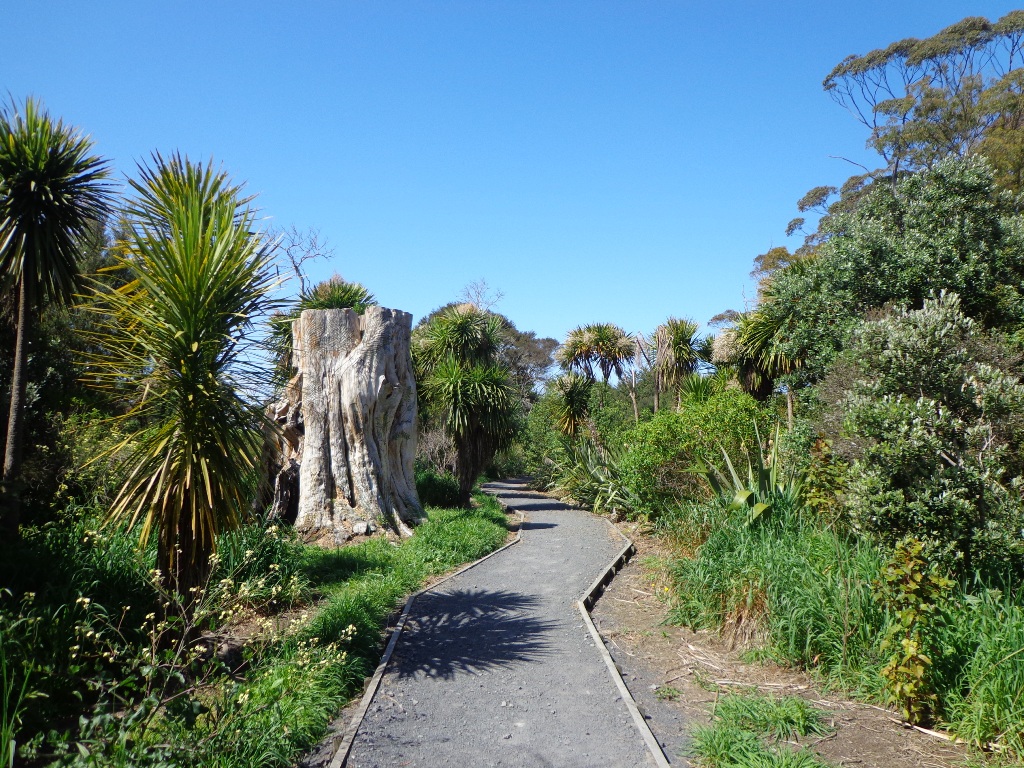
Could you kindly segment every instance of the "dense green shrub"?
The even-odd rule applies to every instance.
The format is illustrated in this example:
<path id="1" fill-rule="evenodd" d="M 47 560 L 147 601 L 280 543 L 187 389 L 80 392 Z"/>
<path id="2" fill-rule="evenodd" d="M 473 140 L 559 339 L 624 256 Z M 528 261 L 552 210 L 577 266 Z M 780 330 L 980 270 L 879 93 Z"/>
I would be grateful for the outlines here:
<path id="1" fill-rule="evenodd" d="M 889 305 L 918 308 L 931 293 L 943 290 L 955 291 L 962 297 L 964 312 L 988 327 L 1018 328 L 1024 316 L 1024 301 L 1020 288 L 1024 271 L 1024 241 L 1017 205 L 1013 197 L 997 190 L 989 164 L 976 158 L 948 158 L 927 171 L 903 179 L 895 185 L 876 183 L 853 210 L 830 217 L 814 256 L 793 269 L 782 269 L 771 277 L 771 300 L 760 308 L 778 320 L 786 330 L 781 352 L 788 358 L 805 362 L 799 377 L 812 381 L 820 379 L 847 341 L 849 332 L 867 311 Z"/>
<path id="2" fill-rule="evenodd" d="M 525 471 L 531 476 L 535 487 L 548 489 L 553 485 L 556 462 L 564 458 L 566 443 L 558 428 L 558 392 L 550 391 L 544 394 L 532 407 L 527 417 L 522 439 L 525 464 Z"/>
<path id="3" fill-rule="evenodd" d="M 919 311 L 900 311 L 864 325 L 855 335 L 849 355 L 855 374 L 847 396 L 836 405 L 847 412 L 845 430 L 855 462 L 846 496 L 855 524 L 890 545 L 910 534 L 924 542 L 926 556 L 956 572 L 969 574 L 974 570 L 1003 570 L 1008 562 L 1018 569 L 1024 565 L 1024 504 L 1019 490 L 1024 463 L 1024 386 L 1014 371 L 1002 369 L 999 351 L 976 322 L 965 316 L 955 293 L 928 300 Z"/>
<path id="4" fill-rule="evenodd" d="M 416 469 L 415 476 L 416 488 L 421 504 L 426 507 L 451 508 L 459 505 L 459 487 L 457 479 L 453 475 L 446 473 L 442 474 L 430 468 L 424 467 Z"/>
<path id="5" fill-rule="evenodd" d="M 708 497 L 709 490 L 703 480 L 693 472 L 700 463 L 720 463 L 723 449 L 733 456 L 740 455 L 743 446 L 756 446 L 755 424 L 768 435 L 770 415 L 751 397 L 736 389 L 728 389 L 701 402 L 685 402 L 681 411 L 661 411 L 649 421 L 638 425 L 624 436 L 626 450 L 619 467 L 623 485 L 636 500 L 638 511 L 656 514 L 665 506 L 679 499 Z"/>

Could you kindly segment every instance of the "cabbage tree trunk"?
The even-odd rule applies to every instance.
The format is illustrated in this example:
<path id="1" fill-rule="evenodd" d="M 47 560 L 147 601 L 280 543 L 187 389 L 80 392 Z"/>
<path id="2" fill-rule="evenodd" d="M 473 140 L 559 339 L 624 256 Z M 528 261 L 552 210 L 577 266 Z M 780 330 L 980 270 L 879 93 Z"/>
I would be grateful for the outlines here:
<path id="1" fill-rule="evenodd" d="M 293 325 L 293 349 L 298 375 L 289 385 L 284 402 L 275 406 L 275 418 L 283 428 L 284 439 L 274 510 L 286 517 L 288 505 L 294 510 L 296 528 L 306 534 L 333 533 L 338 540 L 371 531 L 381 523 L 406 536 L 425 517 L 415 489 L 414 462 L 416 447 L 416 387 L 410 351 L 411 314 L 372 305 L 361 316 L 350 310 L 305 310 Z M 289 473 L 298 480 L 297 503 L 294 488 L 288 489 Z"/>

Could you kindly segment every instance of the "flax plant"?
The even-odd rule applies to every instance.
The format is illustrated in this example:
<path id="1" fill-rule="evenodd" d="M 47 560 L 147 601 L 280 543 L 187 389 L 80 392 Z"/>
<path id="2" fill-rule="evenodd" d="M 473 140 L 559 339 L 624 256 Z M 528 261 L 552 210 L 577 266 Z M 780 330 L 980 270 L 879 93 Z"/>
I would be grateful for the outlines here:
<path id="1" fill-rule="evenodd" d="M 238 527 L 246 512 L 258 473 L 264 422 L 254 389 L 260 382 L 248 334 L 254 322 L 270 308 L 271 248 L 254 230 L 254 215 L 240 189 L 211 164 L 196 165 L 176 154 L 166 160 L 154 154 L 152 167 L 140 166 L 140 180 L 130 182 L 135 196 L 126 210 L 130 229 L 119 246 L 116 268 L 131 276 L 122 287 L 111 288 L 97 282 L 89 305 L 100 317 L 97 330 L 90 333 L 97 353 L 91 360 L 90 380 L 130 402 L 121 419 L 130 435 L 113 450 L 124 456 L 122 484 L 109 512 L 110 521 L 131 527 L 140 524 L 141 543 L 158 538 L 158 565 L 164 587 L 185 596 L 196 593 L 206 583 L 218 533 Z"/>

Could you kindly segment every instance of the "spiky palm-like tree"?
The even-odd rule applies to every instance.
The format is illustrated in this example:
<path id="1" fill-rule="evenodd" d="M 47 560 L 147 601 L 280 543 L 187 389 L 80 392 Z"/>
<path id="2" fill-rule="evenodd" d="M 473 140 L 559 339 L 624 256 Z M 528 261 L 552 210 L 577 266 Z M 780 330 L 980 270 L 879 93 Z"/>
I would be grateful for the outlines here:
<path id="1" fill-rule="evenodd" d="M 470 363 L 449 356 L 435 366 L 423 384 L 424 394 L 456 448 L 456 475 L 459 485 L 460 504 L 469 506 L 473 486 L 480 474 L 499 451 L 508 447 L 515 437 L 517 425 L 518 399 L 506 368 L 498 364 Z"/>
<path id="2" fill-rule="evenodd" d="M 759 399 L 766 399 L 774 390 L 777 378 L 794 371 L 802 365 L 801 359 L 787 356 L 782 347 L 785 337 L 786 319 L 784 315 L 770 312 L 763 306 L 742 314 L 737 321 L 736 336 L 740 353 L 737 363 L 738 377 L 745 390 Z M 793 395 L 791 387 L 786 387 L 788 418 L 791 427 L 793 422 Z"/>
<path id="3" fill-rule="evenodd" d="M 477 308 L 473 304 L 466 303 L 448 307 L 416 331 L 413 342 L 419 364 L 431 367 L 450 357 L 460 360 L 468 364 L 487 364 L 495 362 L 503 341 L 505 322 L 500 316 Z"/>
<path id="4" fill-rule="evenodd" d="M 422 418 L 435 420 L 451 438 L 456 448 L 456 474 L 459 484 L 461 505 L 469 505 L 474 482 L 497 453 L 511 444 L 518 425 L 519 400 L 508 369 L 498 361 L 503 323 L 497 316 L 468 304 L 447 308 L 415 333 L 413 343 L 414 361 L 423 404 Z"/>
<path id="5" fill-rule="evenodd" d="M 698 334 L 698 326 L 693 320 L 670 317 L 666 322 L 658 327 L 654 335 L 656 386 L 659 392 L 675 391 L 677 395 L 677 407 L 682 401 L 682 396 L 679 391 L 680 386 L 687 377 L 693 374 L 702 358 L 701 340 Z"/>
<path id="6" fill-rule="evenodd" d="M 553 380 L 552 385 L 557 395 L 554 413 L 557 425 L 562 434 L 574 438 L 586 424 L 589 417 L 590 398 L 594 380 L 574 372 L 569 372 Z"/>
<path id="7" fill-rule="evenodd" d="M 263 416 L 253 388 L 266 376 L 251 358 L 247 335 L 255 319 L 267 311 L 272 287 L 271 250 L 255 231 L 255 218 L 239 188 L 211 164 L 197 165 L 177 155 L 167 159 L 154 155 L 152 167 L 142 166 L 128 211 L 130 228 L 117 260 L 135 279 L 117 289 L 94 286 L 102 320 L 92 339 L 105 354 L 93 358 L 91 372 L 100 386 L 135 393 L 134 405 L 122 419 L 144 425 L 117 448 L 126 452 L 123 483 L 109 513 L 112 520 L 132 526 L 141 521 L 141 541 L 158 539 L 158 566 L 165 586 L 188 599 L 207 580 L 218 533 L 237 527 L 248 509 L 263 445 Z"/>
<path id="8" fill-rule="evenodd" d="M 92 143 L 76 129 L 54 119 L 35 101 L 27 98 L 22 109 L 12 106 L 0 112 L 0 283 L 16 293 L 17 313 L 16 344 L 0 494 L 0 525 L 16 532 L 21 517 L 17 489 L 27 379 L 26 372 L 27 351 L 41 307 L 47 302 L 66 303 L 78 289 L 80 243 L 90 234 L 90 226 L 105 217 L 110 203 L 107 162 L 92 154 Z"/>
<path id="9" fill-rule="evenodd" d="M 571 371 L 575 370 L 591 379 L 595 379 L 595 366 L 601 373 L 603 381 L 606 386 L 613 372 L 620 379 L 636 352 L 636 340 L 617 325 L 609 323 L 597 323 L 577 327 L 568 333 L 555 357 L 565 370 Z M 603 390 L 601 396 L 603 406 Z"/>

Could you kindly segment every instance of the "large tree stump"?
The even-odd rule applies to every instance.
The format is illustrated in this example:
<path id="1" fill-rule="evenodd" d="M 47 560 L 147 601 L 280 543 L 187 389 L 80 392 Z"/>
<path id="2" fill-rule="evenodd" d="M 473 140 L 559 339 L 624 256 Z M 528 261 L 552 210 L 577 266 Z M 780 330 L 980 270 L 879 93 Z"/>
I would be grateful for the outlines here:
<path id="1" fill-rule="evenodd" d="M 410 351 L 411 314 L 374 305 L 361 316 L 350 310 L 305 310 L 293 324 L 294 359 L 298 374 L 289 385 L 285 400 L 274 406 L 274 415 L 284 432 L 274 509 L 283 516 L 290 505 L 295 511 L 295 527 L 307 534 L 333 533 L 341 539 L 351 532 L 363 533 L 382 522 L 402 535 L 411 535 L 411 528 L 425 517 L 415 489 L 414 466 L 416 447 L 416 387 Z M 296 505 L 287 474 L 294 473 L 294 461 L 298 464 L 298 496 Z M 298 429 L 302 440 L 290 439 Z"/>

